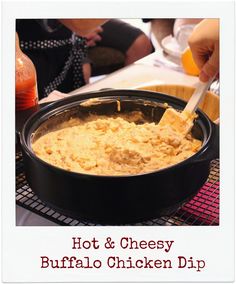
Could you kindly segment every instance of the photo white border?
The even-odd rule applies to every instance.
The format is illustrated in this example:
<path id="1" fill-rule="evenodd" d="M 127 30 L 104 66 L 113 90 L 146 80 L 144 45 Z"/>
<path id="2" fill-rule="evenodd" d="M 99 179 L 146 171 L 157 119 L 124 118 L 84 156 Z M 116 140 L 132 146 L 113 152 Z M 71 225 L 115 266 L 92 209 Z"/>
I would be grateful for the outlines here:
<path id="1" fill-rule="evenodd" d="M 2 217 L 2 282 L 96 282 L 187 282 L 217 282 L 234 281 L 235 252 L 234 183 L 234 140 L 232 134 L 235 129 L 234 111 L 235 103 L 234 95 L 235 91 L 234 81 L 235 77 L 234 63 L 235 57 L 235 28 L 234 1 L 154 1 L 34 1 L 6 1 L 2 3 L 2 43 L 1 47 L 2 59 L 2 71 L 1 113 L 2 119 L 1 123 L 2 189 L 1 213 Z M 178 18 L 221 18 L 220 48 L 221 53 L 220 78 L 221 82 L 220 115 L 221 122 L 220 131 L 220 226 L 148 227 L 37 227 L 16 227 L 15 222 L 15 120 L 14 114 L 15 74 L 15 60 L 14 56 L 15 48 L 15 18 L 65 18 L 67 17 L 82 18 Z M 47 254 L 54 258 L 66 255 L 71 255 L 71 236 L 80 236 L 86 239 L 96 236 L 101 240 L 110 236 L 117 242 L 124 235 L 140 238 L 162 240 L 174 239 L 176 244 L 173 250 L 167 257 L 171 258 L 179 254 L 207 258 L 208 268 L 200 273 L 179 270 L 167 271 L 140 271 L 116 271 L 105 269 L 98 271 L 41 271 L 39 264 L 39 256 Z M 112 252 L 102 251 L 100 257 L 104 258 Z M 115 252 L 124 256 L 128 253 L 123 251 Z M 151 257 L 155 257 L 154 253 L 145 251 Z"/>

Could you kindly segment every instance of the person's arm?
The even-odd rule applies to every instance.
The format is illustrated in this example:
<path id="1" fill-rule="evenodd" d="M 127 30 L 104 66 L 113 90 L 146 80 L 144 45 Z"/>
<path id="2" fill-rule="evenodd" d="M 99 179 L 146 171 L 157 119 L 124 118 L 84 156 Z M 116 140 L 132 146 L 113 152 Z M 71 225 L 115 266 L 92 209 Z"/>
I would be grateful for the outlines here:
<path id="1" fill-rule="evenodd" d="M 151 30 L 154 35 L 156 39 L 159 44 L 160 45 L 161 45 L 161 41 L 167 36 L 173 33 L 173 31 L 174 19 L 152 19 L 151 22 Z"/>
<path id="2" fill-rule="evenodd" d="M 69 29 L 73 32 L 80 36 L 84 37 L 94 30 L 97 27 L 103 24 L 108 20 L 106 19 L 59 19 L 60 22 Z"/>
<path id="3" fill-rule="evenodd" d="M 87 45 L 88 47 L 92 47 L 96 46 L 97 42 L 101 41 L 102 37 L 101 37 L 100 33 L 102 33 L 103 29 L 101 26 L 96 27 L 93 31 L 92 31 L 85 36 L 85 37 L 87 41 Z"/>
<path id="4" fill-rule="evenodd" d="M 190 36 L 188 42 L 193 55 L 194 60 L 196 64 L 201 71 L 199 77 L 201 81 L 205 82 L 219 73 L 219 19 L 205 19 L 198 24 L 194 29 L 192 34 Z"/>

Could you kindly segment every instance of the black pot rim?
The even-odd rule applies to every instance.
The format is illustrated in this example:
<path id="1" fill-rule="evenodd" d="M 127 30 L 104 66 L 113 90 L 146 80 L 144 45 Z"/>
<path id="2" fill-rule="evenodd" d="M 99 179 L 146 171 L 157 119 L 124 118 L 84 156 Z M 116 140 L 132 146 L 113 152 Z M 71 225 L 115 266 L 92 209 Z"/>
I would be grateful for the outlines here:
<path id="1" fill-rule="evenodd" d="M 68 104 L 68 108 L 70 105 L 70 103 L 75 102 L 78 97 L 78 102 L 84 100 L 92 98 L 97 98 L 106 96 L 109 97 L 108 92 L 118 93 L 123 92 L 130 93 L 129 95 L 133 96 L 137 93 L 145 95 L 146 94 L 146 99 L 150 98 L 147 95 L 147 94 L 152 95 L 165 97 L 167 101 L 168 100 L 172 101 L 182 107 L 186 105 L 185 101 L 175 97 L 162 93 L 149 91 L 124 89 L 109 89 L 105 90 L 83 93 L 64 98 L 58 101 L 55 101 L 43 107 L 38 111 L 30 116 L 27 120 L 22 129 L 22 132 L 20 136 L 21 145 L 24 149 L 25 153 L 32 158 L 43 165 L 49 167 L 55 171 L 59 171 L 61 174 L 65 174 L 79 177 L 100 178 L 108 178 L 112 179 L 127 178 L 132 178 L 149 175 L 161 174 L 163 172 L 167 172 L 181 167 L 193 163 L 196 159 L 199 156 L 209 148 L 209 143 L 211 139 L 212 133 L 212 124 L 213 124 L 205 113 L 198 109 L 196 113 L 205 119 L 208 123 L 209 130 L 209 134 L 206 140 L 204 145 L 198 152 L 186 159 L 178 163 L 162 169 L 148 172 L 130 175 L 119 175 L 115 176 L 109 175 L 99 175 L 83 173 L 68 171 L 64 169 L 60 168 L 48 163 L 37 157 L 29 146 L 25 137 L 29 135 L 26 132 L 27 125 L 31 123 L 33 119 L 39 115 L 44 113 L 48 110 L 54 110 L 61 106 Z M 120 94 L 117 98 L 128 95 Z M 109 95 L 114 98 L 117 95 Z M 89 98 L 84 98 L 85 96 L 89 96 Z M 140 100 L 144 98 L 140 96 Z"/>

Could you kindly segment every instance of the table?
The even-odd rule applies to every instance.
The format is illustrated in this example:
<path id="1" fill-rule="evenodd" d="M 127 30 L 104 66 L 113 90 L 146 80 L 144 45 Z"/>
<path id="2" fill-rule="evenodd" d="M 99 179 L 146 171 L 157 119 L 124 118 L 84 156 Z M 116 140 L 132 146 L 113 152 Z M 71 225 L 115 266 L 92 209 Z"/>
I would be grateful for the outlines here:
<path id="1" fill-rule="evenodd" d="M 182 72 L 178 72 L 169 68 L 164 66 L 160 66 L 160 62 L 166 63 L 166 57 L 164 56 L 162 51 L 157 51 L 139 60 L 135 62 L 135 63 L 123 68 L 108 75 L 104 78 L 96 82 L 84 86 L 69 93 L 69 95 L 79 94 L 80 93 L 98 90 L 104 88 L 122 88 L 135 89 L 142 86 L 160 84 L 169 84 L 180 85 L 195 86 L 198 80 L 197 77 L 187 75 Z M 170 62 L 169 67 L 176 67 Z"/>

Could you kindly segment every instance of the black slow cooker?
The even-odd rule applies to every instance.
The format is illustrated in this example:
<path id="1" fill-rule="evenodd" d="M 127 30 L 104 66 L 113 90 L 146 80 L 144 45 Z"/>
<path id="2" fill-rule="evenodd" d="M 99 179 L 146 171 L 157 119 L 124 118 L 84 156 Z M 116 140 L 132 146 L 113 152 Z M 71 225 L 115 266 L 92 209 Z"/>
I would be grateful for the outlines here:
<path id="1" fill-rule="evenodd" d="M 203 144 L 200 150 L 189 158 L 175 165 L 160 170 L 142 174 L 118 176 L 106 176 L 75 173 L 58 168 L 45 162 L 36 156 L 32 150 L 31 145 L 32 141 L 49 131 L 55 130 L 58 125 L 73 117 L 85 117 L 91 114 L 102 115 L 111 115 L 117 113 L 128 113 L 134 111 L 141 111 L 146 120 L 158 123 L 166 108 L 166 104 L 180 110 L 185 107 L 186 102 L 174 97 L 155 92 L 135 90 L 102 90 L 96 92 L 86 93 L 73 96 L 52 103 L 42 108 L 29 117 L 20 132 L 20 141 L 22 149 L 27 180 L 32 189 L 46 205 L 51 206 L 65 215 L 102 224 L 130 224 L 170 214 L 195 195 L 208 178 L 211 160 L 219 157 L 219 127 L 212 122 L 201 110 L 197 110 L 198 117 L 195 122 L 192 132 L 193 137 L 202 140 Z"/>

